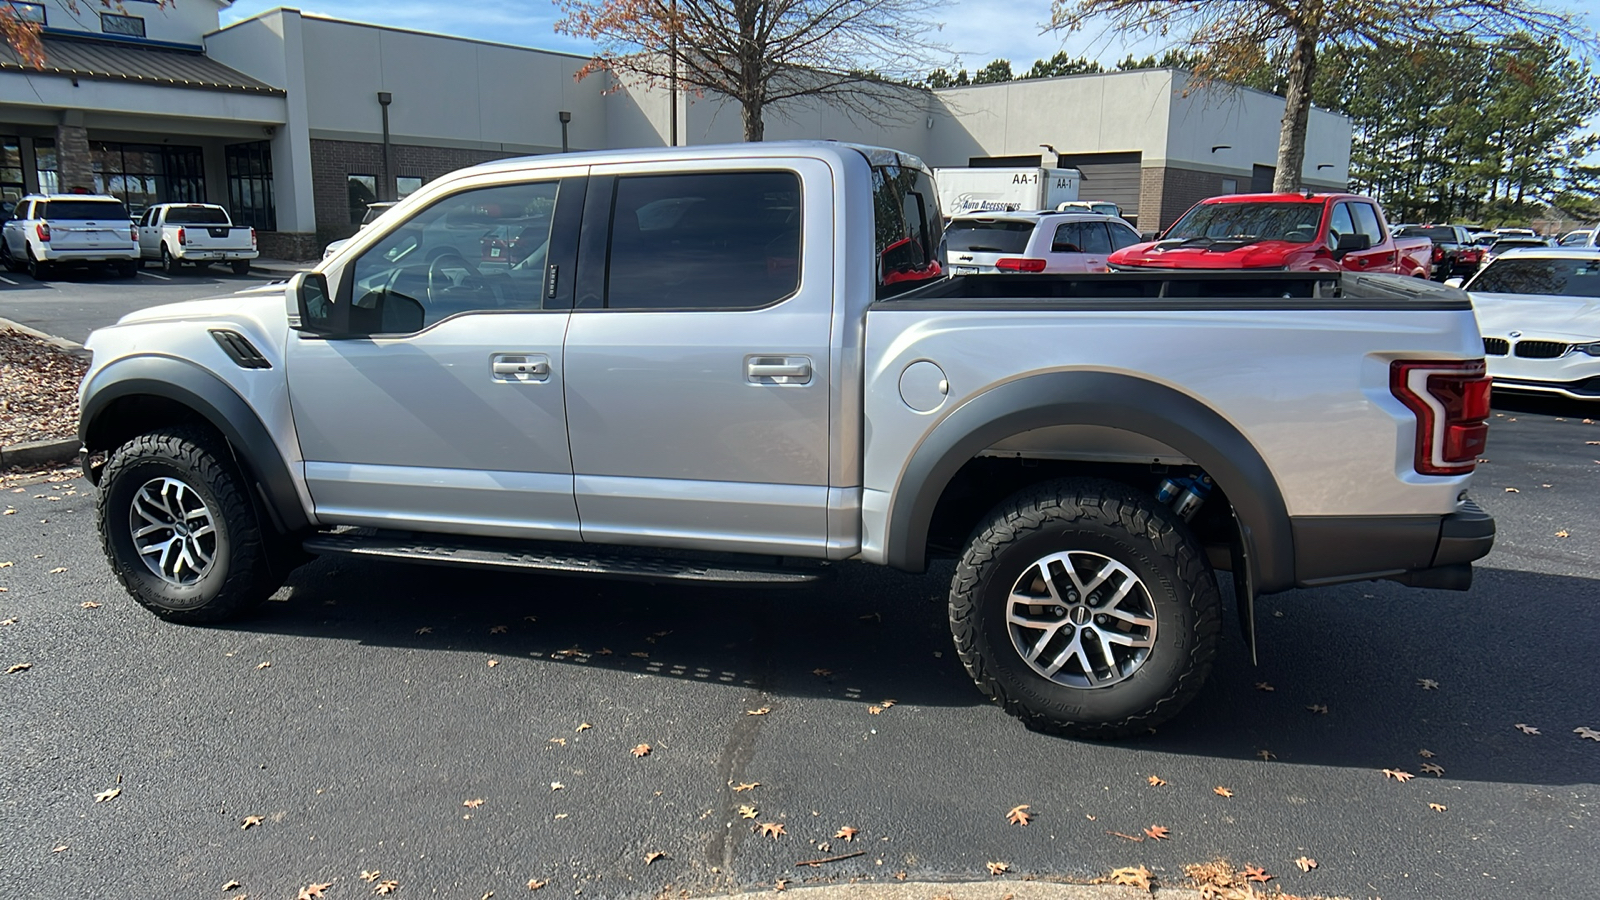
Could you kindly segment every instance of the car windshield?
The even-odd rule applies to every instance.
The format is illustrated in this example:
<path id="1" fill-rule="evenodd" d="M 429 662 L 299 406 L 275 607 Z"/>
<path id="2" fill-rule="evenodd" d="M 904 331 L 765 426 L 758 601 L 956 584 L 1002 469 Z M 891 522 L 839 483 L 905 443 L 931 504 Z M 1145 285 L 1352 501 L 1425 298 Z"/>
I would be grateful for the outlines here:
<path id="1" fill-rule="evenodd" d="M 1015 253 L 1023 252 L 1035 227 L 1035 223 L 1030 221 L 1002 220 L 968 220 L 959 219 L 952 221 L 945 233 L 948 251 Z"/>
<path id="2" fill-rule="evenodd" d="M 1406 226 L 1396 232 L 1397 236 L 1406 237 L 1425 237 L 1437 244 L 1442 243 L 1456 243 L 1457 239 L 1453 228 L 1442 226 Z"/>
<path id="3" fill-rule="evenodd" d="M 1261 201 L 1202 204 L 1192 209 L 1163 235 L 1163 241 L 1187 241 L 1206 242 L 1232 239 L 1263 240 L 1281 240 L 1299 243 L 1309 243 L 1316 239 L 1324 206 L 1322 202 Z"/>
<path id="4" fill-rule="evenodd" d="M 118 200 L 51 200 L 43 204 L 45 210 L 36 217 L 51 220 L 125 220 L 129 217 L 126 207 Z"/>
<path id="5" fill-rule="evenodd" d="M 165 219 L 165 224 L 202 225 L 213 225 L 226 226 L 231 224 L 226 212 L 220 208 L 199 206 L 193 207 L 168 207 Z"/>
<path id="6" fill-rule="evenodd" d="M 1493 293 L 1600 298 L 1600 256 L 1560 257 L 1509 256 L 1497 259 L 1471 282 L 1469 289 L 1475 293 Z"/>

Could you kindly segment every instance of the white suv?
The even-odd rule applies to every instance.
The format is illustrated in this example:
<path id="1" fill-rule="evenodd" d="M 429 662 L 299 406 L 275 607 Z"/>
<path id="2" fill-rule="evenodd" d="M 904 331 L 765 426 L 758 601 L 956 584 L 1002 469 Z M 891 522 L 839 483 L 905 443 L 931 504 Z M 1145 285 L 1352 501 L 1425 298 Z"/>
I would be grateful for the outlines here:
<path id="1" fill-rule="evenodd" d="M 122 201 L 106 195 L 53 194 L 25 196 L 18 204 L 14 218 L 5 222 L 0 234 L 0 258 L 8 269 L 26 268 L 31 277 L 41 280 L 47 278 L 59 267 L 88 264 L 106 267 L 125 277 L 134 277 L 140 265 L 137 232 Z"/>
<path id="2" fill-rule="evenodd" d="M 1010 212 L 963 215 L 952 218 L 945 232 L 947 260 L 953 274 L 1036 273 L 1096 273 L 1108 271 L 1107 258 L 1115 250 L 1141 242 L 1139 234 L 1124 220 L 1114 216 L 1085 213 Z"/>

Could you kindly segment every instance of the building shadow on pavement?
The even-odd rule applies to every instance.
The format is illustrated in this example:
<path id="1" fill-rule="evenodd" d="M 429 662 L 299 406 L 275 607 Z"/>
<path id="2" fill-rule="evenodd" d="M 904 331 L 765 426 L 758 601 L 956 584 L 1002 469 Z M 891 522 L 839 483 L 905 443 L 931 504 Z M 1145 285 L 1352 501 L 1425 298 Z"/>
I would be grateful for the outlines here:
<path id="1" fill-rule="evenodd" d="M 1594 666 L 1596 580 L 1479 567 L 1475 588 L 1465 593 L 1415 590 L 1382 581 L 1272 595 L 1259 602 L 1260 666 L 1251 667 L 1230 609 L 1211 682 L 1186 710 L 1153 733 L 1116 745 L 1164 753 L 1246 760 L 1270 753 L 1264 764 L 1421 770 L 1423 749 L 1455 779 L 1532 784 L 1593 783 L 1600 746 L 1573 733 L 1578 726 L 1600 728 L 1600 667 Z M 887 698 L 924 707 L 969 707 L 985 703 L 953 653 L 945 617 L 948 562 L 919 577 L 858 564 L 840 564 L 836 579 L 810 588 L 781 590 L 687 587 L 598 579 L 575 579 L 343 559 L 319 561 L 299 570 L 277 600 L 231 629 L 530 660 L 540 665 L 595 667 L 650 676 L 702 681 L 770 695 L 868 703 Z"/>

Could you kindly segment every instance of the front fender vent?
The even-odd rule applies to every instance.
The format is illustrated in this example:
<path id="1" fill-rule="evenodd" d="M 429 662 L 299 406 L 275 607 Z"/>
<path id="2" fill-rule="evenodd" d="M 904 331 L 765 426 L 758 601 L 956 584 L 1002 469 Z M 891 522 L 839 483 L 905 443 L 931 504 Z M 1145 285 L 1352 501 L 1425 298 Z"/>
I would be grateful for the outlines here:
<path id="1" fill-rule="evenodd" d="M 271 364 L 246 337 L 235 331 L 224 329 L 211 329 L 210 333 L 235 364 L 246 369 L 272 369 Z"/>

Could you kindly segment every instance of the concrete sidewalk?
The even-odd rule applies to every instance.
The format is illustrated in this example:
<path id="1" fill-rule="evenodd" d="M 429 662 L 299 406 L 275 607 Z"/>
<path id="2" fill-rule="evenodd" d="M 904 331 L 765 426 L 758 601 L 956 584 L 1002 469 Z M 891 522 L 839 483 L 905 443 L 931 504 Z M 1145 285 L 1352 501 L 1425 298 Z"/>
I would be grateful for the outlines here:
<path id="1" fill-rule="evenodd" d="M 940 882 L 866 883 L 789 887 L 781 894 L 808 900 L 1130 900 L 1153 897 L 1181 900 L 1201 900 L 1200 892 L 1190 888 L 1169 888 L 1158 886 L 1150 894 L 1138 888 L 1106 885 L 1085 885 L 1017 880 L 999 880 L 990 882 L 944 883 Z M 719 900 L 769 900 L 775 896 L 774 890 L 768 889 L 764 891 L 722 896 Z"/>

